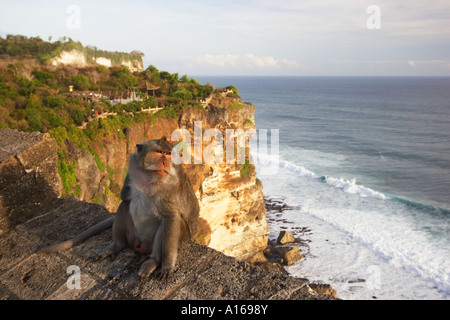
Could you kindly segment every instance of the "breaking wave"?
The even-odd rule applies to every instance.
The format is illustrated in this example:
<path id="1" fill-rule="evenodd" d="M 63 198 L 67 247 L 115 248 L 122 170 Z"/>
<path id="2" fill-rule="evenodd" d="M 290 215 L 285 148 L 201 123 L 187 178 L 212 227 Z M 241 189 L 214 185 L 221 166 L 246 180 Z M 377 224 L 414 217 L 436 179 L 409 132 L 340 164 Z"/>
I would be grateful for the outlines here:
<path id="1" fill-rule="evenodd" d="M 274 174 L 273 169 L 280 168 L 284 168 L 297 175 L 314 179 L 320 182 L 322 182 L 348 193 L 358 195 L 362 197 L 370 197 L 384 200 L 391 199 L 390 197 L 380 192 L 356 183 L 356 177 L 350 180 L 343 178 L 328 177 L 319 175 L 312 171 L 304 167 L 283 159 L 279 159 L 279 157 L 268 155 L 257 154 L 254 158 L 257 167 L 266 166 L 270 167 L 272 171 L 268 171 L 269 174 Z"/>

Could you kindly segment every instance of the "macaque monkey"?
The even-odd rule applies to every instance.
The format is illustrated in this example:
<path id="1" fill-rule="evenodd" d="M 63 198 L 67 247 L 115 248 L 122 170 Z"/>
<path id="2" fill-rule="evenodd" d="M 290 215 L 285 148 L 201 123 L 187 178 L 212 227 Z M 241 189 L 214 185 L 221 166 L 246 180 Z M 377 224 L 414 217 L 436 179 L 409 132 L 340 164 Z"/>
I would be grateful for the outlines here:
<path id="1" fill-rule="evenodd" d="M 83 241 L 89 237 L 111 226 L 113 230 L 113 242 L 97 256 L 97 259 L 103 259 L 109 256 L 114 260 L 120 251 L 127 247 L 131 247 L 137 252 L 150 257 L 141 266 L 138 272 L 138 277 L 142 279 L 148 278 L 159 266 L 158 278 L 165 279 L 173 272 L 177 258 L 179 244 L 182 239 L 191 238 L 198 230 L 199 205 L 191 184 L 181 165 L 176 165 L 171 161 L 172 144 L 164 137 L 137 145 L 137 152 L 131 155 L 129 162 L 129 169 L 121 193 L 121 202 L 115 216 L 107 219 L 90 228 L 73 239 L 56 245 L 43 248 L 41 252 L 53 252 L 67 249 Z"/>

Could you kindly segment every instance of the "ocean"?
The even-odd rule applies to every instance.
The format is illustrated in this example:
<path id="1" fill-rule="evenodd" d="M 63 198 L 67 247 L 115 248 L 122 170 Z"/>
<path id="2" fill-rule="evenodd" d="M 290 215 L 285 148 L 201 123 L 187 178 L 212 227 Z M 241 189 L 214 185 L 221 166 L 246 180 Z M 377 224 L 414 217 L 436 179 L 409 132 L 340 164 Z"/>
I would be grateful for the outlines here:
<path id="1" fill-rule="evenodd" d="M 256 129 L 279 130 L 279 154 L 259 151 L 256 139 L 252 141 L 253 156 L 265 196 L 285 202 L 291 209 L 275 216 L 268 216 L 271 239 L 275 239 L 280 230 L 287 230 L 303 240 L 300 248 L 306 257 L 286 269 L 291 275 L 331 284 L 341 299 L 450 299 L 450 134 L 450 78 L 396 77 L 237 77 L 193 76 L 202 83 L 209 82 L 217 87 L 236 86 L 242 99 L 255 105 Z"/>

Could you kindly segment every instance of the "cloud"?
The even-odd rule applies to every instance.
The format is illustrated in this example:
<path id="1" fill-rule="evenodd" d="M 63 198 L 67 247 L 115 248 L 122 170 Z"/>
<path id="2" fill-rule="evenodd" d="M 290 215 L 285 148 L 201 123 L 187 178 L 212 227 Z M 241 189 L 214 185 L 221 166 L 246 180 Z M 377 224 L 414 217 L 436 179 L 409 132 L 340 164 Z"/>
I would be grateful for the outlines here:
<path id="1" fill-rule="evenodd" d="M 416 68 L 417 66 L 415 62 L 411 60 L 409 60 L 408 63 L 411 67 Z"/>
<path id="2" fill-rule="evenodd" d="M 202 56 L 192 57 L 183 57 L 182 59 L 187 67 L 194 68 L 201 66 L 208 66 L 220 68 L 229 68 L 239 70 L 244 70 L 268 69 L 272 70 L 276 69 L 293 68 L 299 69 L 302 66 L 297 61 L 293 60 L 283 59 L 279 60 L 271 56 L 259 56 L 248 53 L 239 55 L 227 54 L 220 54 L 218 55 L 206 54 Z"/>

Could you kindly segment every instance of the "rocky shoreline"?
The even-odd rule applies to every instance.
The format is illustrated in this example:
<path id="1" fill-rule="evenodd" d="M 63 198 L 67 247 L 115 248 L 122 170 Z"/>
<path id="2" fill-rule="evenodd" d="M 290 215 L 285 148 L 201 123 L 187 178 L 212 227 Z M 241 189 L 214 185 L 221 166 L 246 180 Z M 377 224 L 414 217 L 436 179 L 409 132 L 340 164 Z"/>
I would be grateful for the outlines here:
<path id="1" fill-rule="evenodd" d="M 290 274 L 283 268 L 293 264 L 302 259 L 310 253 L 309 244 L 310 240 L 301 238 L 313 232 L 307 227 L 296 226 L 290 229 L 295 230 L 294 234 L 285 230 L 281 230 L 276 239 L 269 239 L 267 247 L 263 252 L 268 261 L 259 265 L 266 270 L 272 270 L 277 269 L 286 274 Z M 265 196 L 264 200 L 266 211 L 267 220 L 270 228 L 270 224 L 275 222 L 287 224 L 293 223 L 283 218 L 283 211 L 290 210 L 297 208 L 288 205 L 285 200 L 279 197 L 271 197 Z M 318 294 L 322 294 L 336 296 L 337 292 L 329 284 L 316 282 L 312 282 L 307 285 Z M 281 229 L 287 229 L 288 227 L 282 225 Z"/>

